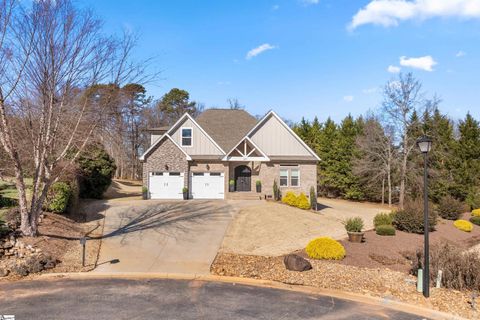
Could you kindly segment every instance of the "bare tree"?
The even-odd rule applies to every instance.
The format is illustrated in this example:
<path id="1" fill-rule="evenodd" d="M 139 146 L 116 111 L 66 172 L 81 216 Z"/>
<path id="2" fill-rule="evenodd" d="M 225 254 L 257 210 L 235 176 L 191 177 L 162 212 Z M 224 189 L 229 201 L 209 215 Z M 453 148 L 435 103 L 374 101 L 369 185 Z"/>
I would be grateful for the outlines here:
<path id="1" fill-rule="evenodd" d="M 422 104 L 421 83 L 413 77 L 411 73 L 405 74 L 400 74 L 398 78 L 387 83 L 384 89 L 383 111 L 387 117 L 387 122 L 394 128 L 397 134 L 396 138 L 400 145 L 400 182 L 399 205 L 400 209 L 404 207 L 406 184 L 408 169 L 408 161 L 410 154 L 415 146 L 416 136 L 411 136 L 410 131 L 412 128 L 412 115 L 417 112 L 417 108 Z"/>
<path id="2" fill-rule="evenodd" d="M 245 106 L 241 104 L 239 100 L 236 98 L 231 98 L 227 99 L 227 101 L 228 104 L 230 109 L 237 110 L 244 110 L 245 108 Z"/>
<path id="3" fill-rule="evenodd" d="M 92 11 L 75 9 L 70 0 L 41 0 L 32 2 L 30 8 L 23 8 L 13 0 L 4 0 L 0 5 L 0 80 L 0 142 L 13 163 L 21 215 L 21 230 L 24 235 L 35 236 L 38 230 L 38 219 L 49 188 L 56 181 L 63 170 L 73 164 L 95 133 L 102 129 L 109 105 L 99 98 L 95 85 L 140 77 L 143 69 L 129 62 L 131 43 L 128 37 L 122 41 L 102 35 L 101 21 L 95 18 Z M 24 162 L 21 153 L 26 157 L 32 168 L 33 184 L 31 192 L 31 199 L 27 199 L 27 192 L 24 179 Z M 21 129 L 13 126 L 13 118 L 21 119 Z"/>

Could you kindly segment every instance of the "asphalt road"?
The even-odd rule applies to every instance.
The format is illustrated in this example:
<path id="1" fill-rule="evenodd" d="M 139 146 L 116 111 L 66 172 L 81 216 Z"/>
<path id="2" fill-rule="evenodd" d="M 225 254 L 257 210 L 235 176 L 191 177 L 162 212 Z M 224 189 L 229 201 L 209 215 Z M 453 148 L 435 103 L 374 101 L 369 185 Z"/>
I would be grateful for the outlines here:
<path id="1" fill-rule="evenodd" d="M 67 280 L 43 280 L 0 283 L 0 314 L 15 315 L 15 319 L 89 319 L 220 319 L 224 320 L 247 319 L 273 319 L 277 320 L 306 319 L 391 319 L 402 320 L 423 318 L 377 306 L 370 305 L 329 297 L 268 288 L 226 283 L 182 280 L 144 280 L 110 279 Z"/>

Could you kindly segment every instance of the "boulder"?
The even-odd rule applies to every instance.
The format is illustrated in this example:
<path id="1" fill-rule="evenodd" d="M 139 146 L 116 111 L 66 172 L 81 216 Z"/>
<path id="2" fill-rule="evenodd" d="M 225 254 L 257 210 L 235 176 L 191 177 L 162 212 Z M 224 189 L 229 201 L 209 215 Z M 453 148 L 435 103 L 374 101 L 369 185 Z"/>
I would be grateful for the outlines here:
<path id="1" fill-rule="evenodd" d="M 309 261 L 295 254 L 289 254 L 284 257 L 284 262 L 286 269 L 293 271 L 301 271 L 299 272 L 306 271 L 312 269 L 312 266 Z"/>
<path id="2" fill-rule="evenodd" d="M 9 272 L 9 270 L 5 268 L 0 267 L 0 278 L 3 277 L 4 277 L 8 276 Z"/>
<path id="3" fill-rule="evenodd" d="M 13 272 L 18 275 L 23 276 L 27 276 L 28 274 L 28 269 L 25 265 L 21 264 L 17 264 L 12 268 L 12 272 Z"/>

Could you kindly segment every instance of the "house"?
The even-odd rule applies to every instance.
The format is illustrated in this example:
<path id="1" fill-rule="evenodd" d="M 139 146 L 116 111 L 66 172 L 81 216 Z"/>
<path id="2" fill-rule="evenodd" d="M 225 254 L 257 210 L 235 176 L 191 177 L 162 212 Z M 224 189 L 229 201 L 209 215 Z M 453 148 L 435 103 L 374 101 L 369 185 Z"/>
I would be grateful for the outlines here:
<path id="1" fill-rule="evenodd" d="M 275 180 L 283 195 L 288 189 L 297 193 L 304 192 L 308 197 L 310 188 L 317 186 L 317 164 L 320 159 L 289 127 L 275 112 L 271 111 L 259 120 L 243 110 L 219 109 L 208 109 L 195 118 L 185 113 L 172 127 L 151 128 L 151 145 L 140 158 L 143 163 L 143 184 L 148 190 L 149 199 L 182 199 L 182 188 L 187 187 L 189 191 L 189 197 L 195 199 L 211 199 L 270 198 L 273 194 L 273 185 Z M 261 194 L 256 193 L 257 180 L 261 182 Z M 233 182 L 233 190 L 229 190 L 229 181 Z"/>

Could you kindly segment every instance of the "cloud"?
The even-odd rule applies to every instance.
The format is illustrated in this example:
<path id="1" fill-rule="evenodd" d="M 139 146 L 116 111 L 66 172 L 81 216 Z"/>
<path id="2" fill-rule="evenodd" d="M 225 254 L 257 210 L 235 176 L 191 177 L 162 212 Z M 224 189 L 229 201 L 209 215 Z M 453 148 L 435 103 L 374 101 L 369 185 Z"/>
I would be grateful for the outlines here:
<path id="1" fill-rule="evenodd" d="M 362 25 L 370 24 L 379 25 L 386 27 L 397 26 L 401 21 L 412 20 L 424 20 L 437 17 L 454 17 L 466 19 L 476 19 L 480 18 L 480 0 L 372 0 L 364 7 L 357 12 L 353 17 L 348 27 L 350 31 Z"/>
<path id="2" fill-rule="evenodd" d="M 419 69 L 430 72 L 433 71 L 433 66 L 437 64 L 437 62 L 430 56 L 426 56 L 415 58 L 408 58 L 404 56 L 400 57 L 400 65 L 403 66 L 412 68 Z"/>
<path id="3" fill-rule="evenodd" d="M 269 43 L 265 43 L 247 52 L 246 59 L 250 59 L 264 52 L 270 50 L 275 49 L 278 47 L 268 44 Z"/>
<path id="4" fill-rule="evenodd" d="M 348 96 L 344 96 L 343 99 L 344 101 L 348 102 L 352 102 L 354 100 L 354 96 L 350 95 L 346 95 Z"/>
<path id="5" fill-rule="evenodd" d="M 300 0 L 303 4 L 308 5 L 315 5 L 319 3 L 319 0 Z"/>
<path id="6" fill-rule="evenodd" d="M 457 52 L 455 56 L 458 58 L 462 57 L 466 55 L 466 52 L 465 52 L 461 50 Z"/>
<path id="7" fill-rule="evenodd" d="M 388 72 L 393 73 L 399 73 L 401 70 L 401 68 L 397 66 L 391 65 L 389 65 L 387 69 Z"/>
<path id="8" fill-rule="evenodd" d="M 273 5 L 272 8 L 272 10 L 276 11 L 277 10 L 281 7 L 278 5 Z"/>
<path id="9" fill-rule="evenodd" d="M 365 94 L 372 94 L 376 93 L 379 89 L 378 87 L 374 87 L 370 88 L 364 89 L 361 91 Z"/>

